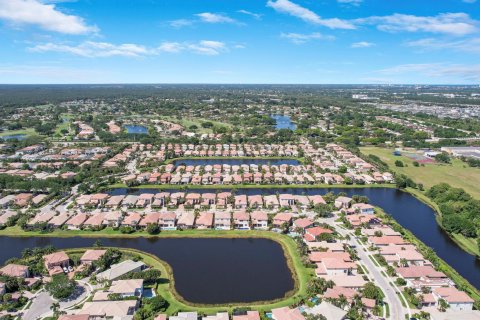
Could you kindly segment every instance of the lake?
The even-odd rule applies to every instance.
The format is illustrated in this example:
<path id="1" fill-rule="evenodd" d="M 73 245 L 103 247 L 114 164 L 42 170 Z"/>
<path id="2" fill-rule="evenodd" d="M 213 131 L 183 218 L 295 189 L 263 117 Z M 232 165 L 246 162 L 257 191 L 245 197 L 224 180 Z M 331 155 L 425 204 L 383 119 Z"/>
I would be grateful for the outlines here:
<path id="1" fill-rule="evenodd" d="M 248 165 L 255 164 L 259 166 L 264 165 L 277 165 L 277 166 L 285 164 L 295 166 L 300 164 L 299 160 L 291 159 L 234 159 L 230 158 L 226 159 L 179 159 L 172 162 L 175 166 L 184 165 L 188 166 L 191 165 L 196 166 L 215 165 L 219 164 L 221 165 L 226 164 L 231 165 Z"/>
<path id="2" fill-rule="evenodd" d="M 144 126 L 140 125 L 125 125 L 124 127 L 127 131 L 128 134 L 147 134 L 148 132 L 148 128 Z"/>
<path id="3" fill-rule="evenodd" d="M 20 140 L 24 140 L 26 138 L 26 134 L 12 134 L 14 135 L 10 135 L 0 136 L 0 138 L 6 141 L 7 140 L 14 140 L 12 139 Z"/>
<path id="4" fill-rule="evenodd" d="M 172 268 L 177 292 L 186 300 L 193 303 L 215 304 L 272 300 L 284 297 L 287 292 L 294 289 L 294 281 L 284 255 L 281 245 L 272 240 L 260 238 L 239 238 L 235 239 L 225 238 L 100 238 L 101 244 L 106 246 L 138 249 L 152 254 L 167 262 Z M 0 252 L 0 260 L 2 264 L 8 259 L 15 256 L 20 256 L 23 249 L 51 245 L 59 249 L 86 247 L 92 246 L 98 238 L 88 238 L 74 237 L 70 238 L 36 237 L 19 238 L 11 237 L 0 237 L 2 248 Z"/>
<path id="5" fill-rule="evenodd" d="M 290 116 L 284 115 L 271 115 L 270 117 L 276 121 L 275 129 L 286 129 L 295 130 L 296 128 L 296 124 L 292 122 Z"/>
<path id="6" fill-rule="evenodd" d="M 234 190 L 236 195 L 245 194 L 250 195 L 259 194 L 263 195 L 281 193 L 316 195 L 322 195 L 331 191 L 335 193 L 343 192 L 350 196 L 357 194 L 366 196 L 370 199 L 370 203 L 376 206 L 383 208 L 385 212 L 391 215 L 400 225 L 409 230 L 419 239 L 434 250 L 440 258 L 444 260 L 473 285 L 480 290 L 480 260 L 469 254 L 463 250 L 454 242 L 450 238 L 447 233 L 438 226 L 433 209 L 408 193 L 392 188 L 291 188 L 281 189 L 277 188 L 265 189 L 256 188 L 248 189 L 241 189 L 239 188 Z M 110 192 L 114 194 L 124 194 L 131 192 L 138 194 L 143 193 L 152 193 L 159 192 L 158 189 L 115 189 Z M 202 189 L 188 188 L 189 192 L 205 193 L 217 191 L 214 189 Z M 167 190 L 167 192 L 178 192 L 177 189 Z M 222 189 L 222 191 L 230 191 L 227 189 Z"/>

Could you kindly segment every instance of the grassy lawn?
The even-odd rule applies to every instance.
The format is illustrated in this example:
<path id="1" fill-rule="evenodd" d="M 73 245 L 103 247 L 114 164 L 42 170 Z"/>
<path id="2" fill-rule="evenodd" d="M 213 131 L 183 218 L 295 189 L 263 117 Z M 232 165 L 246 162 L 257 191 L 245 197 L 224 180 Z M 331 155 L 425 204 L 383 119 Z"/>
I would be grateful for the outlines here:
<path id="1" fill-rule="evenodd" d="M 243 307 L 248 307 L 254 310 L 265 311 L 270 311 L 271 309 L 291 305 L 307 297 L 307 283 L 314 276 L 314 270 L 306 268 L 302 263 L 294 240 L 288 236 L 266 231 L 243 231 L 189 230 L 187 231 L 171 231 L 159 233 L 158 237 L 196 237 L 235 238 L 266 238 L 277 242 L 282 246 L 288 266 L 292 272 L 292 276 L 295 282 L 295 288 L 283 298 L 273 301 L 246 303 L 233 303 L 225 305 L 209 305 L 193 304 L 186 301 L 175 291 L 173 273 L 171 268 L 167 263 L 148 253 L 128 248 L 119 248 L 123 251 L 138 254 L 145 263 L 160 270 L 163 276 L 160 280 L 156 291 L 170 303 L 166 313 L 170 315 L 175 314 L 179 311 L 196 311 L 207 314 L 212 314 L 221 311 L 227 311 L 232 312 L 234 308 Z M 150 235 L 143 233 L 136 233 L 129 235 L 124 235 L 111 229 L 94 232 L 89 232 L 83 231 L 75 232 L 69 231 L 48 233 L 44 236 L 76 236 L 80 235 L 85 236 L 108 237 L 116 236 L 121 237 L 137 237 L 142 236 L 149 237 Z M 0 233 L 3 234 L 5 230 L 11 232 L 15 231 L 15 228 L 7 228 Z M 82 249 L 72 249 L 68 252 L 75 252 Z M 35 233 L 27 233 L 31 236 Z"/>
<path id="2" fill-rule="evenodd" d="M 477 187 L 480 185 L 480 169 L 476 168 L 472 168 L 458 159 L 452 159 L 452 164 L 439 164 L 433 163 L 418 167 L 413 167 L 413 160 L 405 156 L 394 156 L 392 153 L 394 149 L 371 147 L 360 147 L 361 152 L 366 155 L 371 154 L 378 156 L 383 161 L 387 163 L 391 169 L 398 173 L 407 175 L 418 183 L 422 183 L 426 189 L 436 184 L 444 182 L 454 187 L 462 188 L 476 198 L 480 200 L 480 188 Z M 401 160 L 408 167 L 395 167 L 395 160 Z"/>
<path id="3" fill-rule="evenodd" d="M 16 135 L 23 134 L 28 136 L 31 135 L 35 135 L 36 133 L 36 131 L 32 128 L 26 128 L 28 129 L 14 130 L 9 130 L 1 132 L 0 133 L 0 137 L 12 135 Z"/>
<path id="4" fill-rule="evenodd" d="M 210 122 L 214 124 L 214 126 L 217 126 L 231 128 L 232 126 L 231 124 L 222 122 L 215 121 L 207 119 L 199 118 L 188 118 L 176 119 L 178 118 L 164 116 L 162 119 L 165 120 L 182 125 L 186 130 L 189 130 L 189 127 L 193 125 L 197 126 L 199 128 L 195 131 L 202 134 L 205 133 L 211 133 L 214 131 L 210 128 L 204 128 L 201 126 L 202 122 Z"/>

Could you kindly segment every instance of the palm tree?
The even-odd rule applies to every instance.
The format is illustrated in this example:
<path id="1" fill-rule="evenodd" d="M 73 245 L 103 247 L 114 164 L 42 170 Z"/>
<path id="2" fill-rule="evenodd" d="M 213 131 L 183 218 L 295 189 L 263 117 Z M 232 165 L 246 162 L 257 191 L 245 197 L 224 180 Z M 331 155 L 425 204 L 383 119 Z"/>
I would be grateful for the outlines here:
<path id="1" fill-rule="evenodd" d="M 54 302 L 50 307 L 50 310 L 52 310 L 54 315 L 54 317 L 57 317 L 58 316 L 58 312 L 60 308 L 60 304 L 58 302 Z"/>
<path id="2" fill-rule="evenodd" d="M 441 312 L 445 312 L 447 308 L 448 309 L 449 308 L 449 304 L 442 298 L 440 300 L 439 298 L 438 304 L 438 308 Z"/>

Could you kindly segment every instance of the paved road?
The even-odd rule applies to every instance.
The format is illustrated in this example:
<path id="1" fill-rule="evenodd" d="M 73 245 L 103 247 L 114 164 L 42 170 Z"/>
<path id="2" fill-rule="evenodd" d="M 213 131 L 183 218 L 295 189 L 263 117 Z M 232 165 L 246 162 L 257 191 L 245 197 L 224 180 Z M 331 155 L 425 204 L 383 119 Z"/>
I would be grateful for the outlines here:
<path id="1" fill-rule="evenodd" d="M 400 298 L 396 293 L 395 288 L 391 285 L 386 277 L 382 275 L 380 268 L 375 265 L 369 257 L 370 254 L 367 248 L 360 243 L 351 233 L 339 227 L 337 222 L 336 227 L 337 232 L 343 236 L 350 234 L 351 239 L 348 242 L 349 245 L 356 247 L 357 252 L 362 264 L 366 267 L 369 272 L 369 277 L 373 278 L 375 284 L 384 292 L 386 304 L 388 302 L 390 313 L 390 318 L 396 320 L 405 320 L 405 315 L 408 313 L 402 304 Z"/>
<path id="2" fill-rule="evenodd" d="M 37 296 L 33 301 L 29 309 L 25 313 L 22 317 L 22 319 L 27 320 L 34 320 L 42 318 L 46 314 L 51 312 L 50 307 L 54 302 L 53 298 L 46 292 L 40 292 Z"/>

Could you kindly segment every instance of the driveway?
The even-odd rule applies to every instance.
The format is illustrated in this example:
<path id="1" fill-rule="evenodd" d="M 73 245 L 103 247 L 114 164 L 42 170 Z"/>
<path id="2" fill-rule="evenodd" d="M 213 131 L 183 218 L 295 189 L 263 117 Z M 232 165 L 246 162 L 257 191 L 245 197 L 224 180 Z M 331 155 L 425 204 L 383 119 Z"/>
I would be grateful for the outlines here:
<path id="1" fill-rule="evenodd" d="M 50 307 L 54 302 L 54 300 L 48 293 L 43 291 L 39 293 L 33 301 L 30 307 L 24 314 L 21 319 L 28 320 L 35 320 L 41 318 L 47 314 L 51 312 Z"/>

